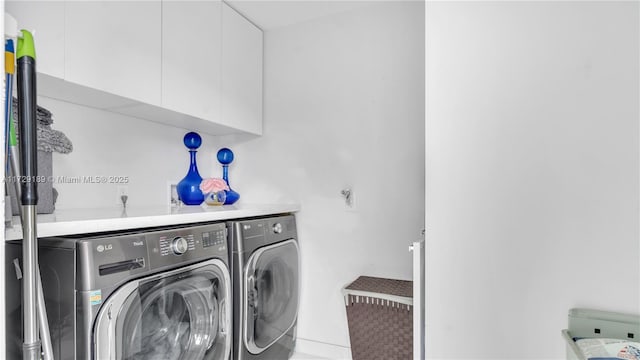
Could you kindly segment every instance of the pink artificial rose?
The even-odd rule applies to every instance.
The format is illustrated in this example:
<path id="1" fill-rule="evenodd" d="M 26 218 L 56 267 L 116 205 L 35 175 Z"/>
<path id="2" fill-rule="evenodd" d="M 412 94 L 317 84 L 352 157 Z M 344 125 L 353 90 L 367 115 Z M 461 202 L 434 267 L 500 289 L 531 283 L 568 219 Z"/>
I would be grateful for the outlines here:
<path id="1" fill-rule="evenodd" d="M 230 189 L 224 180 L 219 178 L 206 178 L 208 179 L 203 179 L 199 186 L 201 191 L 206 194 L 206 193 L 217 192 Z"/>

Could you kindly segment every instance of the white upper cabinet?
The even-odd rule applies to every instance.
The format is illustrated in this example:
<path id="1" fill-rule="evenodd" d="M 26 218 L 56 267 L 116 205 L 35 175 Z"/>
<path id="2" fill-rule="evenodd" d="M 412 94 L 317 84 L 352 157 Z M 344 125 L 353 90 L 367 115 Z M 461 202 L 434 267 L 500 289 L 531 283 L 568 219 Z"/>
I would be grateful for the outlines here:
<path id="1" fill-rule="evenodd" d="M 161 105 L 161 9 L 162 5 L 160 1 L 149 0 L 145 1 L 66 1 L 65 36 L 65 67 L 64 76 L 65 80 L 127 98 L 154 105 Z"/>
<path id="2" fill-rule="evenodd" d="M 221 75 L 221 44 L 222 2 L 217 0 L 180 1 L 176 0 L 164 0 L 162 4 L 162 106 L 171 110 L 213 122 L 220 123 Z"/>
<path id="3" fill-rule="evenodd" d="M 212 135 L 239 133 L 262 134 L 262 77 L 263 35 L 261 30 L 220 0 L 133 0 L 129 1 L 97 0 L 86 1 L 26 0 L 6 1 L 6 11 L 18 19 L 19 27 L 35 31 L 39 94 L 54 98 Z"/>
<path id="4" fill-rule="evenodd" d="M 222 117 L 224 122 L 230 124 L 234 127 L 250 133 L 261 135 L 262 131 L 263 41 L 263 35 L 262 31 L 227 5 L 223 3 L 222 16 Z"/>
<path id="5" fill-rule="evenodd" d="M 4 10 L 15 18 L 19 20 L 19 28 L 28 30 L 33 32 L 36 50 L 36 68 L 38 72 L 60 78 L 64 78 L 65 62 L 65 25 L 63 20 L 65 17 L 65 3 L 61 1 L 29 1 L 23 0 L 19 1 L 6 1 Z M 16 43 L 13 47 L 17 47 Z"/>

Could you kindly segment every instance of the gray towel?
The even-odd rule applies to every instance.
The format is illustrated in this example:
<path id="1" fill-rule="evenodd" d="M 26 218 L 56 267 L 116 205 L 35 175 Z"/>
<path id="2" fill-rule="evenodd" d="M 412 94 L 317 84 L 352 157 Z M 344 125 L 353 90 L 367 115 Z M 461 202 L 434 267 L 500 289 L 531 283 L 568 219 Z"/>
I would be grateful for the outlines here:
<path id="1" fill-rule="evenodd" d="M 38 122 L 43 125 L 50 125 L 53 123 L 52 114 L 50 111 L 42 107 L 38 106 L 37 105 L 36 113 L 36 117 Z M 12 106 L 14 113 L 14 118 L 17 118 L 18 100 L 14 96 L 13 101 L 13 106 Z"/>
<path id="2" fill-rule="evenodd" d="M 53 121 L 52 113 L 43 107 L 37 106 L 36 116 L 37 120 L 37 127 L 38 149 L 39 151 L 63 153 L 64 154 L 69 153 L 73 150 L 73 146 L 70 140 L 61 132 L 50 128 Z M 17 99 L 13 97 L 13 118 L 16 134 L 19 141 L 18 124 L 17 126 L 18 108 Z"/>

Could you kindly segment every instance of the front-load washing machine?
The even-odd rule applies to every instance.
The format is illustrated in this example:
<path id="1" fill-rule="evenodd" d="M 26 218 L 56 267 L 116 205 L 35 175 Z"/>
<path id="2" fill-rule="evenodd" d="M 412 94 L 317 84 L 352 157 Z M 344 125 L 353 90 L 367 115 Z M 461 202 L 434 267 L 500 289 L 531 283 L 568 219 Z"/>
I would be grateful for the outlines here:
<path id="1" fill-rule="evenodd" d="M 228 257 L 226 225 L 222 223 L 176 228 L 165 228 L 131 232 L 39 239 L 39 259 L 55 359 L 64 360 L 92 359 L 97 360 L 228 360 L 231 355 L 231 326 L 232 320 L 231 285 Z M 7 244 L 7 278 L 6 287 L 7 309 L 7 359 L 21 359 L 20 284 L 16 277 L 14 267 L 21 257 L 20 242 Z"/>
<path id="2" fill-rule="evenodd" d="M 234 303 L 234 331 L 233 344 L 235 360 L 285 360 L 290 358 L 295 347 L 299 294 L 299 253 L 295 219 L 293 215 L 247 220 L 229 223 L 230 235 L 229 246 L 231 251 Z"/>

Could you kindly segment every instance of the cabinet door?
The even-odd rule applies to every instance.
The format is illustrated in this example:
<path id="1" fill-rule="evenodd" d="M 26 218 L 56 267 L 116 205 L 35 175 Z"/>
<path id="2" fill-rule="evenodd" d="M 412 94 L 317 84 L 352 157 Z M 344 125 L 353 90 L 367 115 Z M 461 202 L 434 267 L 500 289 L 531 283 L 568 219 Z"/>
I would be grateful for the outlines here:
<path id="1" fill-rule="evenodd" d="M 70 1 L 66 2 L 65 57 L 65 80 L 154 105 L 160 105 L 161 77 L 161 2 L 153 0 L 145 1 Z"/>
<path id="2" fill-rule="evenodd" d="M 163 8 L 162 15 L 162 107 L 199 118 L 216 122 L 220 121 L 221 25 L 221 1 L 217 0 L 183 1 L 173 0 L 165 0 L 162 4 Z"/>
<path id="3" fill-rule="evenodd" d="M 64 63 L 65 59 L 64 52 L 64 31 L 65 3 L 62 1 L 32 1 L 23 0 L 19 1 L 7 1 L 5 4 L 5 11 L 10 14 L 18 21 L 18 25 L 20 29 L 26 29 L 33 32 L 36 50 L 36 69 L 39 73 L 43 73 L 55 77 L 60 78 L 64 78 Z"/>
<path id="4" fill-rule="evenodd" d="M 263 35 L 262 31 L 230 7 L 224 3 L 223 8 L 222 53 L 222 121 L 236 128 L 258 135 L 262 134 L 262 96 L 263 62 Z"/>

